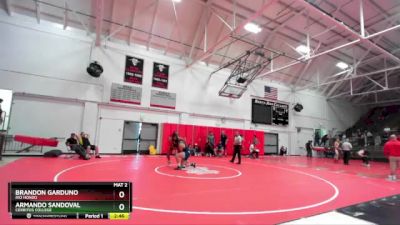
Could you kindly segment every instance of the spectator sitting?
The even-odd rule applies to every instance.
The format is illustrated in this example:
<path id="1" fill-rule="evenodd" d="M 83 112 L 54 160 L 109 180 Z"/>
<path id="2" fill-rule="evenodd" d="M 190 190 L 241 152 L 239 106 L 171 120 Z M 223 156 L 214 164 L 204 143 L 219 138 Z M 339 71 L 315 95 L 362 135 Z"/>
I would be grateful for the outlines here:
<path id="1" fill-rule="evenodd" d="M 253 142 L 250 146 L 250 153 L 249 157 L 253 159 L 257 158 L 258 160 L 259 156 L 259 149 L 256 148 L 254 143 Z"/>
<path id="2" fill-rule="evenodd" d="M 197 143 L 195 143 L 193 148 L 195 153 L 195 156 L 198 156 L 202 155 L 201 150 Z"/>
<path id="3" fill-rule="evenodd" d="M 363 164 L 363 165 L 368 167 L 370 166 L 369 161 L 370 160 L 369 157 L 370 154 L 369 151 L 362 149 L 358 151 L 357 154 L 362 158 Z"/>
<path id="4" fill-rule="evenodd" d="M 205 155 L 209 157 L 214 156 L 215 156 L 214 148 L 212 144 L 209 142 L 207 142 L 205 146 Z"/>
<path id="5" fill-rule="evenodd" d="M 86 150 L 88 155 L 90 155 L 90 150 L 95 151 L 95 157 L 97 158 L 101 158 L 99 154 L 99 150 L 98 146 L 92 145 L 91 144 L 89 140 L 89 136 L 83 132 L 81 132 L 81 134 L 80 138 L 82 147 Z"/>
<path id="6" fill-rule="evenodd" d="M 215 150 L 216 156 L 220 157 L 224 156 L 225 151 L 223 146 L 222 143 L 219 143 L 216 148 Z"/>
<path id="7" fill-rule="evenodd" d="M 192 146 L 191 144 L 188 144 L 187 148 L 189 149 L 189 152 L 191 156 L 194 156 L 195 154 L 195 150 Z"/>
<path id="8" fill-rule="evenodd" d="M 285 146 L 281 146 L 279 154 L 280 155 L 282 156 L 287 154 L 287 148 Z"/>

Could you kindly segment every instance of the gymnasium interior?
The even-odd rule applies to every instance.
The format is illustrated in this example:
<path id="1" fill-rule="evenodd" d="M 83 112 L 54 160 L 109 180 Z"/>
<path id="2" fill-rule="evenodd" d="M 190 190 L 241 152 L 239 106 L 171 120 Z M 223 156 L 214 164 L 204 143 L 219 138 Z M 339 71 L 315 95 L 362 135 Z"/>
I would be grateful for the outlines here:
<path id="1" fill-rule="evenodd" d="M 400 224 L 400 1 L 396 0 L 0 0 L 0 224 L 8 225 L 43 224 L 263 224 Z M 38 195 L 23 201 L 14 196 L 23 187 L 55 191 L 54 187 L 80 187 L 84 183 L 89 189 L 79 197 L 82 201 L 63 195 L 45 200 Z M 121 205 L 106 196 L 114 191 L 100 189 L 104 183 L 129 185 L 129 191 L 119 195 L 124 201 Z M 47 204 L 65 202 L 45 213 L 34 207 L 22 209 L 19 203 L 38 203 L 37 197 Z"/>

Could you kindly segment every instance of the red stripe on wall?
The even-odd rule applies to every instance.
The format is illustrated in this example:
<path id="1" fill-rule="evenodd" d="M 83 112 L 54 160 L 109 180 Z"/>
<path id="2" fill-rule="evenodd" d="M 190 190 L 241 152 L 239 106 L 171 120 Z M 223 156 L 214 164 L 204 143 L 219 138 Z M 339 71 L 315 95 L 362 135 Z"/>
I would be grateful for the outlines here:
<path id="1" fill-rule="evenodd" d="M 110 99 L 110 101 L 123 103 L 132 104 L 140 105 L 142 103 L 138 102 L 125 100 L 115 99 Z"/>
<path id="2" fill-rule="evenodd" d="M 167 106 L 155 104 L 150 104 L 150 106 L 155 107 L 166 108 L 171 109 L 175 109 L 175 107 L 171 106 Z"/>

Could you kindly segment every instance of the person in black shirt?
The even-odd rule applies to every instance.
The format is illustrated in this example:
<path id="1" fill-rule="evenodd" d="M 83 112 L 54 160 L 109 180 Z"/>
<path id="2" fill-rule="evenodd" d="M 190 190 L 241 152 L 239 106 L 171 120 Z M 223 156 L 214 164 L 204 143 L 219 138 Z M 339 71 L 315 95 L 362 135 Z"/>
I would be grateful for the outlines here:
<path id="1" fill-rule="evenodd" d="M 75 133 L 71 133 L 71 137 L 66 140 L 66 144 L 71 150 L 76 152 L 80 157 L 81 158 L 86 159 L 86 160 L 90 159 L 90 157 L 86 152 L 84 148 L 80 145 L 78 143 L 78 138 L 76 134 Z"/>
<path id="2" fill-rule="evenodd" d="M 3 112 L 1 107 L 1 103 L 3 102 L 3 99 L 0 98 L 0 127 L 2 124 L 4 119 L 3 118 L 3 114 L 2 116 Z"/>
<path id="3" fill-rule="evenodd" d="M 169 139 L 170 145 L 169 149 L 167 153 L 167 157 L 168 163 L 169 164 L 171 163 L 170 158 L 171 153 L 173 155 L 175 155 L 177 153 L 179 142 L 180 139 L 178 133 L 175 131 L 174 131 Z"/>
<path id="4" fill-rule="evenodd" d="M 285 146 L 281 146 L 279 154 L 280 155 L 282 156 L 287 154 L 287 148 Z"/>
<path id="5" fill-rule="evenodd" d="M 223 150 L 225 155 L 227 155 L 226 148 L 228 138 L 227 135 L 226 135 L 224 130 L 222 130 L 221 133 L 220 143 L 221 143 Z"/>
<path id="6" fill-rule="evenodd" d="M 81 138 L 82 142 L 81 144 L 84 149 L 86 149 L 87 154 L 90 155 L 90 151 L 92 150 L 95 151 L 95 157 L 97 158 L 101 158 L 99 154 L 99 150 L 98 146 L 93 145 L 90 143 L 88 134 L 81 132 Z"/>
<path id="7" fill-rule="evenodd" d="M 313 146 L 312 145 L 312 141 L 310 140 L 306 143 L 307 157 L 310 157 L 311 159 L 312 155 L 312 150 Z"/>

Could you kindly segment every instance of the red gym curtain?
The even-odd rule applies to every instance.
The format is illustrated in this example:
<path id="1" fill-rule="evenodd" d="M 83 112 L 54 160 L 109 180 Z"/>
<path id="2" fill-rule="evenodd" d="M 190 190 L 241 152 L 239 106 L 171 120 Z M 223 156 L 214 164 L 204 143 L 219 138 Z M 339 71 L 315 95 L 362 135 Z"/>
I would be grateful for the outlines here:
<path id="1" fill-rule="evenodd" d="M 256 147 L 260 150 L 260 154 L 262 155 L 264 151 L 263 149 L 264 145 L 264 132 L 260 131 L 250 130 L 236 129 L 215 127 L 199 126 L 182 124 L 178 124 L 164 123 L 162 130 L 162 147 L 161 154 L 167 154 L 170 145 L 169 139 L 173 132 L 177 131 L 179 136 L 185 140 L 189 144 L 193 146 L 196 142 L 200 148 L 203 153 L 209 132 L 212 131 L 215 137 L 215 144 L 217 145 L 220 141 L 221 131 L 223 130 L 228 137 L 227 146 L 226 150 L 228 155 L 233 155 L 233 142 L 236 131 L 238 131 L 244 138 L 242 154 L 249 154 L 249 147 L 253 140 L 255 134 L 258 139 L 259 143 Z"/>

